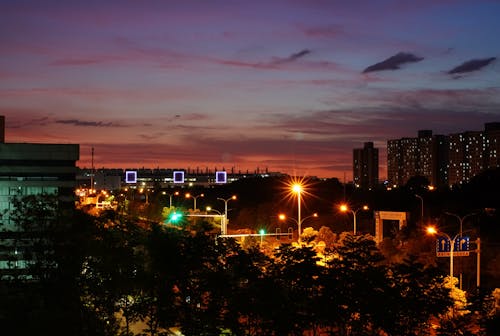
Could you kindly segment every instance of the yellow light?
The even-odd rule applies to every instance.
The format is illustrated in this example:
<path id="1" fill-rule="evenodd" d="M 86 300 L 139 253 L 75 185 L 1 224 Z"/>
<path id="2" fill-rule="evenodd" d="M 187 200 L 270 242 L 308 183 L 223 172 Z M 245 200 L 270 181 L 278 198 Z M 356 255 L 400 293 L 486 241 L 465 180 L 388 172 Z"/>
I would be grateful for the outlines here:
<path id="1" fill-rule="evenodd" d="M 369 208 L 367 205 L 364 205 L 363 207 L 363 211 L 364 209 L 365 211 L 370 209 Z"/>
<path id="2" fill-rule="evenodd" d="M 313 213 L 312 217 L 313 216 L 314 217 L 318 217 L 318 214 L 317 213 Z"/>
<path id="3" fill-rule="evenodd" d="M 190 193 L 186 193 L 185 196 L 186 198 L 190 198 L 191 196 L 191 194 Z"/>
<path id="4" fill-rule="evenodd" d="M 279 216 L 279 220 L 283 220 L 282 221 L 286 219 L 286 216 L 283 214 L 279 214 L 278 218 Z"/>
<path id="5" fill-rule="evenodd" d="M 237 198 L 236 194 L 235 196 L 234 194 L 231 198 L 231 199 L 236 200 Z"/>
<path id="6" fill-rule="evenodd" d="M 209 206 L 207 206 L 206 209 L 206 211 L 210 211 L 213 209 Z"/>
<path id="7" fill-rule="evenodd" d="M 339 208 L 341 210 L 339 211 L 345 212 L 349 210 L 348 206 L 345 204 L 341 204 Z"/>
<path id="8" fill-rule="evenodd" d="M 302 185 L 300 184 L 294 184 L 292 187 L 293 192 L 297 193 L 301 193 L 302 191 Z"/>
<path id="9" fill-rule="evenodd" d="M 428 228 L 427 226 L 427 230 L 426 228 L 427 233 L 433 235 L 437 233 L 437 231 L 435 227 L 431 226 L 429 226 Z"/>

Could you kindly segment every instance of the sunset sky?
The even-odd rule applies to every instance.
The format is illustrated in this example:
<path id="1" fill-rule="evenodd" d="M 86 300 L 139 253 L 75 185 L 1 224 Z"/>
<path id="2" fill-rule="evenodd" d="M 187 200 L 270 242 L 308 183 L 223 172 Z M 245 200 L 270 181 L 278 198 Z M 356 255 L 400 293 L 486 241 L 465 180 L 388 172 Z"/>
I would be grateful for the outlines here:
<path id="1" fill-rule="evenodd" d="M 0 0 L 0 114 L 6 117 L 6 142 L 80 143 L 80 167 L 90 167 L 91 147 L 95 148 L 95 166 L 129 168 L 148 167 L 252 170 L 257 168 L 308 176 L 352 178 L 352 150 L 371 140 L 380 151 L 380 178 L 386 177 L 386 144 L 389 139 L 415 137 L 419 129 L 432 129 L 436 135 L 483 129 L 485 122 L 500 121 L 500 1 L 474 0 L 363 1 L 307 0 L 206 0 L 80 1 Z"/>

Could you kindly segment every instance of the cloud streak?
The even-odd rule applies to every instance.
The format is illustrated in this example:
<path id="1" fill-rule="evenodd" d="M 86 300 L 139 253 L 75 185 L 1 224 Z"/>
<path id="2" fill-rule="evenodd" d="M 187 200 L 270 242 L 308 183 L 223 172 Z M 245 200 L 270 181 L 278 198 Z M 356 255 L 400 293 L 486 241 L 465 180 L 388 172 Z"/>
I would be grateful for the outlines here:
<path id="1" fill-rule="evenodd" d="M 492 63 L 492 62 L 496 60 L 496 57 L 489 57 L 491 58 L 479 59 L 473 59 L 465 62 L 455 67 L 447 72 L 449 74 L 461 74 L 471 72 L 478 71 Z"/>
<path id="2" fill-rule="evenodd" d="M 67 119 L 63 120 L 56 120 L 55 123 L 69 125 L 71 125 L 79 127 L 101 127 L 105 128 L 110 127 L 114 128 L 117 127 L 124 127 L 126 126 L 116 123 L 110 122 L 94 121 L 90 121 L 74 119 Z"/>
<path id="3" fill-rule="evenodd" d="M 403 64 L 410 63 L 414 63 L 422 61 L 425 58 L 419 57 L 415 55 L 410 53 L 401 52 L 397 54 L 388 58 L 381 62 L 369 66 L 363 70 L 363 73 L 367 73 L 372 72 L 390 70 L 396 70 L 400 69 Z"/>

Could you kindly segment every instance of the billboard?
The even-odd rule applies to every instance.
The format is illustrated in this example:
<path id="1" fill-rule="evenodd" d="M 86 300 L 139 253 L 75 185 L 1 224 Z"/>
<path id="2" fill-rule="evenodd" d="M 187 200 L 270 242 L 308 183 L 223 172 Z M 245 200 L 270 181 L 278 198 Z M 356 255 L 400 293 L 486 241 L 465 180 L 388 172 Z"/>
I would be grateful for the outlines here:
<path id="1" fill-rule="evenodd" d="M 217 183 L 227 183 L 227 173 L 224 171 L 218 171 L 216 172 L 215 181 Z"/>
<path id="2" fill-rule="evenodd" d="M 174 171 L 173 174 L 173 182 L 176 183 L 184 183 L 184 171 Z"/>
<path id="3" fill-rule="evenodd" d="M 126 171 L 125 174 L 125 182 L 128 183 L 136 183 L 137 181 L 137 171 Z"/>

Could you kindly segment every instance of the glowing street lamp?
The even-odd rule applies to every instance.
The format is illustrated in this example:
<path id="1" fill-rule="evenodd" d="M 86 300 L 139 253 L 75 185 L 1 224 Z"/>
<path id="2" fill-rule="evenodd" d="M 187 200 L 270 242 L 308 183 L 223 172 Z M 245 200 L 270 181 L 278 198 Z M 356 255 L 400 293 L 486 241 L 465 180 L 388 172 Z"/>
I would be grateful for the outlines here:
<path id="1" fill-rule="evenodd" d="M 426 230 L 428 234 L 433 235 L 440 234 L 446 237 L 450 242 L 450 272 L 449 270 L 450 276 L 450 281 L 452 286 L 454 287 L 453 272 L 453 261 L 455 242 L 457 238 L 462 234 L 458 233 L 452 238 L 447 234 L 445 232 L 439 231 L 433 226 L 429 226 Z"/>
<path id="2" fill-rule="evenodd" d="M 165 191 L 163 192 L 162 193 L 162 194 L 170 196 L 169 197 L 169 201 L 170 200 L 169 205 L 170 209 L 172 206 L 172 200 L 173 196 L 178 196 L 179 194 L 179 192 L 177 191 L 172 194 L 166 193 Z"/>
<path id="3" fill-rule="evenodd" d="M 357 221 L 356 217 L 358 212 L 362 210 L 365 211 L 369 210 L 369 208 L 367 205 L 363 205 L 362 207 L 355 210 L 350 209 L 347 204 L 341 204 L 339 207 L 340 211 L 343 212 L 351 212 L 353 215 L 353 234 L 356 235 L 357 233 Z"/>
<path id="4" fill-rule="evenodd" d="M 225 206 L 224 217 L 222 228 L 222 234 L 226 234 L 227 232 L 227 224 L 228 206 L 228 202 L 232 200 L 236 200 L 238 196 L 234 195 L 229 198 L 226 199 L 222 198 L 217 198 L 217 200 L 219 200 L 223 201 Z"/>
<path id="5" fill-rule="evenodd" d="M 303 192 L 303 188 L 302 184 L 296 183 L 292 185 L 292 191 L 297 194 L 297 200 L 298 212 L 297 216 L 298 232 L 298 241 L 300 244 L 301 240 L 301 226 L 302 222 L 301 215 L 301 193 Z"/>
<path id="6" fill-rule="evenodd" d="M 300 221 L 297 219 L 293 218 L 289 218 L 284 214 L 279 214 L 278 217 L 280 221 L 286 221 L 287 219 L 291 220 L 297 224 L 299 231 L 298 241 L 300 244 L 301 239 L 300 235 L 300 229 L 303 222 L 310 218 L 315 218 L 319 217 L 317 213 L 314 213 L 310 215 L 300 219 Z"/>
<path id="7" fill-rule="evenodd" d="M 194 202 L 194 209 L 192 210 L 196 211 L 197 210 L 197 206 L 195 205 L 197 205 L 196 201 L 197 203 L 197 198 L 200 197 L 204 197 L 204 194 L 203 193 L 198 195 L 193 195 L 190 193 L 186 193 L 185 196 L 185 198 L 193 198 Z"/>

